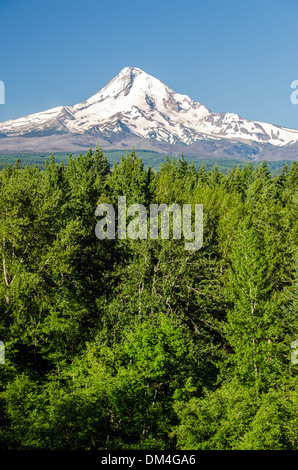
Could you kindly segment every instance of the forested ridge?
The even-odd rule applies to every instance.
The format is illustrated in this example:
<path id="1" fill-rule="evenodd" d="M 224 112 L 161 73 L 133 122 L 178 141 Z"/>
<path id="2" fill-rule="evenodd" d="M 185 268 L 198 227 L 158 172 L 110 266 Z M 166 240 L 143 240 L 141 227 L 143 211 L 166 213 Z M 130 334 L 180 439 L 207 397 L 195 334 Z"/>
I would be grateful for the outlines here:
<path id="1" fill-rule="evenodd" d="M 203 166 L 198 169 L 183 158 L 167 158 L 157 171 L 145 167 L 133 150 L 111 169 L 101 147 L 77 157 L 69 156 L 68 164 L 56 163 L 52 156 L 43 171 L 36 167 L 22 167 L 21 161 L 0 171 L 0 339 L 5 343 L 5 364 L 0 365 L 0 449 L 154 449 L 213 450 L 298 449 L 298 364 L 291 360 L 291 345 L 298 337 L 298 263 L 297 252 L 298 230 L 298 162 L 284 166 L 280 175 L 273 177 L 266 164 L 238 166 L 223 175 L 216 166 L 209 172 Z M 98 240 L 95 235 L 96 208 L 99 203 L 117 204 L 118 196 L 126 195 L 127 204 L 204 204 L 204 247 L 196 251 L 185 251 L 183 240 Z"/>

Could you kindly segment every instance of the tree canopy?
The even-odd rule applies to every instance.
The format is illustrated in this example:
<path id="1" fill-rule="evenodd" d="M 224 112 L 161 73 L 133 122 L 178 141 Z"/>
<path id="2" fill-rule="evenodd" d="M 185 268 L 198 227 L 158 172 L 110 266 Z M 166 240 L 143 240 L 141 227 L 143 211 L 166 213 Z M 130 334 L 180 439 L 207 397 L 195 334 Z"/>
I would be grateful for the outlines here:
<path id="1" fill-rule="evenodd" d="M 298 283 L 297 228 L 298 202 L 298 164 L 286 165 L 279 176 L 273 177 L 266 164 L 237 166 L 224 175 L 216 166 L 210 172 L 203 166 L 198 169 L 183 158 L 166 158 L 158 171 L 146 168 L 134 149 L 111 168 L 100 147 L 74 158 L 70 155 L 67 164 L 56 163 L 53 155 L 42 172 L 36 167 L 22 167 L 21 161 L 0 171 L 0 340 L 5 344 L 5 363 L 0 365 L 0 449 L 298 449 L 298 427 L 297 364 L 291 360 L 291 344 L 298 339 L 297 287 Z M 201 250 L 186 251 L 183 240 L 115 239 L 98 240 L 95 235 L 96 218 L 95 209 L 99 203 L 117 204 L 118 196 L 126 196 L 128 204 L 202 204 L 204 209 L 204 240 Z"/>

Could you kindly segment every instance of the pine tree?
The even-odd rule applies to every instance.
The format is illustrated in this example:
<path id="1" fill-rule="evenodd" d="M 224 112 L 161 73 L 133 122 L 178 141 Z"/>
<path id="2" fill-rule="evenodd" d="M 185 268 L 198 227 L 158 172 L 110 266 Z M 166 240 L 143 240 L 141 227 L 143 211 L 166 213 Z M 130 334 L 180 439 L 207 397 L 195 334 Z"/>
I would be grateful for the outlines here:
<path id="1" fill-rule="evenodd" d="M 94 165 L 96 174 L 100 176 L 101 178 L 105 178 L 110 172 L 110 166 L 108 162 L 108 161 L 104 155 L 100 146 L 96 146 L 94 154 Z"/>
<path id="2" fill-rule="evenodd" d="M 233 351 L 230 359 L 233 365 L 232 369 L 242 383 L 252 385 L 258 390 L 265 389 L 277 380 L 279 374 L 283 367 L 284 361 L 282 340 L 286 325 L 281 313 L 282 296 L 275 289 L 274 279 L 270 272 L 275 268 L 270 266 L 271 258 L 270 247 L 266 246 L 266 241 L 260 242 L 256 236 L 248 218 L 239 225 L 237 237 L 233 243 L 230 257 L 231 263 L 226 285 L 227 299 L 232 304 L 227 313 L 227 322 L 223 325 L 224 331 Z"/>

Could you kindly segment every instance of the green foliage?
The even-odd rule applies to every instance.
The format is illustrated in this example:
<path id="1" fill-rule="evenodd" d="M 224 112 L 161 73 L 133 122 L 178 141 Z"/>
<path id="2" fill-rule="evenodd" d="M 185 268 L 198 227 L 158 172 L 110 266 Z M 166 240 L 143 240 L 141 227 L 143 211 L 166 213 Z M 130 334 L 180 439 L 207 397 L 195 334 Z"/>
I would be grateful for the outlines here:
<path id="1" fill-rule="evenodd" d="M 241 449 L 243 440 L 251 425 L 254 415 L 257 411 L 259 406 L 259 401 L 253 389 L 245 387 L 234 381 L 225 384 L 214 392 L 208 391 L 200 398 L 194 397 L 187 402 L 177 402 L 174 406 L 179 418 L 179 425 L 173 428 L 173 434 L 177 439 L 178 448 L 185 450 L 230 450 Z"/>
<path id="2" fill-rule="evenodd" d="M 224 175 L 218 166 L 203 165 L 198 169 L 183 156 L 179 159 L 167 157 L 158 170 L 146 168 L 134 149 L 111 168 L 101 148 L 97 148 L 62 162 L 51 156 L 43 171 L 24 165 L 20 161 L 0 171 L 0 339 L 5 345 L 5 364 L 0 365 L 0 449 L 297 449 L 297 364 L 291 360 L 292 345 L 298 338 L 297 303 L 297 248 L 298 230 L 297 163 L 285 166 L 276 178 L 271 175 L 268 164 L 236 166 Z M 128 204 L 204 204 L 204 243 L 200 250 L 191 252 L 184 250 L 184 240 L 98 240 L 95 235 L 95 209 L 102 201 L 117 205 L 118 196 L 126 196 Z"/>
<path id="3" fill-rule="evenodd" d="M 257 389 L 265 387 L 280 375 L 280 367 L 286 366 L 286 360 L 283 360 L 283 346 L 282 342 L 285 332 L 286 325 L 283 319 L 281 308 L 284 293 L 278 289 L 280 283 L 276 275 L 278 260 L 276 260 L 270 246 L 264 240 L 262 244 L 255 235 L 253 227 L 249 226 L 249 222 L 245 219 L 243 223 L 239 224 L 237 235 L 232 245 L 230 256 L 231 266 L 227 275 L 226 291 L 228 299 L 233 307 L 227 311 L 227 321 L 224 326 L 226 336 L 234 352 L 233 357 L 229 361 L 235 362 L 235 371 L 245 383 L 256 385 Z"/>
<path id="4" fill-rule="evenodd" d="M 172 435 L 177 437 L 178 448 L 188 450 L 296 450 L 298 443 L 297 435 L 298 427 L 297 421 L 298 403 L 297 388 L 294 383 L 290 384 L 284 384 L 280 390 L 271 389 L 260 397 L 255 394 L 252 388 L 243 386 L 236 382 L 231 382 L 224 385 L 214 392 L 208 392 L 201 398 L 193 398 L 186 402 L 177 402 L 174 406 L 179 418 L 179 425 L 174 427 Z"/>

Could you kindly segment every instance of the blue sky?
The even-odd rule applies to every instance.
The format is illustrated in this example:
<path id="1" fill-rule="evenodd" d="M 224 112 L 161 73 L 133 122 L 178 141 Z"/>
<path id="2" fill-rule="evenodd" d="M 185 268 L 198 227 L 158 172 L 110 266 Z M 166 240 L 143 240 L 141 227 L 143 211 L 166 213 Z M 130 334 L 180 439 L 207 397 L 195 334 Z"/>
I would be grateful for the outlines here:
<path id="1" fill-rule="evenodd" d="M 124 1 L 78 0 L 0 0 L 0 78 L 5 84 L 5 104 L 0 106 L 0 121 L 12 119 L 60 105 L 72 105 L 88 98 L 104 86 L 125 66 L 135 66 L 160 79 L 177 92 L 186 94 L 215 112 L 235 112 L 248 119 L 264 121 L 298 129 L 298 106 L 291 103 L 291 82 L 298 79 L 298 31 L 297 24 L 298 0 L 178 0 L 130 0 Z"/>

